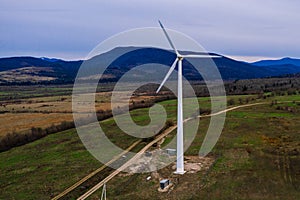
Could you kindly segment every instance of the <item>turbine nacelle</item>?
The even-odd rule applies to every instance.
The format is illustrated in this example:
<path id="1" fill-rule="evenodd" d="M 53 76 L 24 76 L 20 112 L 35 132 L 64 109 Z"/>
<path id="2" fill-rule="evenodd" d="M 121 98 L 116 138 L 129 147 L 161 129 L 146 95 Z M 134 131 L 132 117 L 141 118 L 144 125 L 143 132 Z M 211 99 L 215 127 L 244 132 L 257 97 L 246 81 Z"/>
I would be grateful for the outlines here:
<path id="1" fill-rule="evenodd" d="M 178 60 L 182 60 L 181 61 L 185 58 L 181 55 L 177 55 Z"/>

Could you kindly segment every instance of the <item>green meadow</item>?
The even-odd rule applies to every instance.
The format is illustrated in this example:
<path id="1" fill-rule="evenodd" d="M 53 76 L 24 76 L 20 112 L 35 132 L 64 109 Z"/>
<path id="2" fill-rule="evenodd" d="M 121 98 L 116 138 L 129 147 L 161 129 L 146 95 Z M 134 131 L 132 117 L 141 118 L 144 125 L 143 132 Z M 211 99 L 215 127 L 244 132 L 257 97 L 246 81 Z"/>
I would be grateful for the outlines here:
<path id="1" fill-rule="evenodd" d="M 158 193 L 158 180 L 154 179 L 149 181 L 145 180 L 149 173 L 126 176 L 118 176 L 107 183 L 107 194 L 109 199 L 235 199 L 297 199 L 300 195 L 300 123 L 300 95 L 273 97 L 265 99 L 257 99 L 255 95 L 250 96 L 230 96 L 226 99 L 234 99 L 234 104 L 229 107 L 245 104 L 247 97 L 251 99 L 249 103 L 266 102 L 266 104 L 236 109 L 227 113 L 226 121 L 220 138 L 213 150 L 209 155 L 215 159 L 214 163 L 208 170 L 179 177 L 174 189 L 168 193 Z M 78 136 L 75 128 L 65 131 L 50 135 L 28 144 L 0 153 L 0 184 L 1 188 L 0 199 L 50 199 L 92 171 L 103 165 L 85 149 Z M 99 123 L 109 138 L 117 145 L 125 149 L 138 139 L 122 133 L 112 118 Z M 197 156 L 211 118 L 202 118 L 200 122 L 197 135 L 186 152 L 185 156 Z M 131 111 L 131 115 L 136 123 L 142 125 L 147 125 L 150 121 L 147 108 Z M 170 100 L 159 103 L 166 108 L 168 119 L 176 122 L 176 100 Z M 167 178 L 173 176 L 173 170 L 170 166 L 157 172 Z M 201 108 L 210 108 L 209 98 L 199 98 Z M 164 145 L 168 143 L 175 135 L 175 131 L 165 139 Z M 100 189 L 90 199 L 96 199 L 102 194 Z M 193 122 L 191 121 L 184 125 L 188 127 Z M 272 104 L 273 100 L 277 100 L 277 104 Z"/>

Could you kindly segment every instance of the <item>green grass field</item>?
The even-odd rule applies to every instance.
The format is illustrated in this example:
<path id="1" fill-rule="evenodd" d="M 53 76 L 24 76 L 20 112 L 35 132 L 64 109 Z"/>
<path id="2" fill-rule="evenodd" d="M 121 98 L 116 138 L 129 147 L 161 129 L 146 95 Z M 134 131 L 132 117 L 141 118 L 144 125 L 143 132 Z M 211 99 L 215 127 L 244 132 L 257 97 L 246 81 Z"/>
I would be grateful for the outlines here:
<path id="1" fill-rule="evenodd" d="M 146 181 L 146 179 L 150 174 L 133 175 L 132 177 L 117 177 L 107 184 L 108 197 L 115 199 L 207 199 L 298 199 L 300 194 L 300 141 L 300 124 L 296 122 L 300 121 L 300 108 L 298 105 L 298 112 L 294 113 L 279 111 L 273 106 L 266 104 L 232 111 L 227 114 L 225 127 L 220 139 L 212 153 L 216 157 L 216 161 L 210 170 L 208 174 L 199 173 L 195 174 L 187 174 L 179 178 L 179 183 L 177 183 L 173 191 L 167 194 L 158 192 L 158 180 Z M 186 155 L 197 155 L 204 135 L 200 134 L 206 131 L 210 119 L 203 119 L 199 129 L 198 135 L 186 153 Z M 160 170 L 159 174 L 164 174 L 165 178 L 172 177 L 172 169 L 166 169 Z M 281 97 L 281 101 L 300 101 L 300 96 L 293 96 L 291 97 Z M 95 199 L 101 195 L 100 191 L 90 199 Z M 287 106 L 291 103 L 285 103 L 280 106 Z"/>
<path id="2" fill-rule="evenodd" d="M 243 108 L 227 113 L 226 123 L 221 136 L 211 155 L 215 157 L 216 161 L 209 171 L 205 172 L 201 171 L 195 174 L 187 174 L 179 178 L 173 191 L 169 193 L 158 193 L 158 180 L 145 181 L 149 173 L 129 176 L 117 176 L 107 184 L 107 194 L 109 199 L 297 199 L 300 195 L 300 126 L 299 122 L 300 118 L 300 95 L 294 96 L 284 96 L 253 100 L 249 103 L 266 101 L 270 103 L 253 107 Z M 8 151 L 0 153 L 0 199 L 49 199 L 77 181 L 89 173 L 102 165 L 89 154 L 77 136 L 75 128 L 67 131 L 51 135 L 26 145 L 14 148 Z M 101 122 L 111 140 L 124 149 L 135 141 L 136 139 L 123 133 L 118 129 L 113 120 L 109 119 Z M 198 155 L 201 144 L 210 119 L 201 119 L 197 136 L 187 151 L 185 155 Z M 149 117 L 145 115 L 149 109 L 141 109 L 130 112 L 137 124 L 149 124 Z M 160 103 L 166 107 L 169 120 L 176 120 L 176 101 L 171 100 Z M 172 176 L 172 168 L 168 167 L 158 172 L 166 177 Z M 209 108 L 210 103 L 207 98 L 200 98 L 200 104 L 202 108 Z M 235 99 L 235 105 L 239 104 L 240 99 L 244 100 L 250 96 L 234 96 L 229 98 Z M 275 99 L 279 101 L 290 101 L 271 106 L 271 102 Z M 101 191 L 97 191 L 90 199 L 96 199 L 101 195 Z M 282 108 L 293 107 L 293 111 L 286 109 L 278 109 L 279 104 Z M 171 140 L 173 133 L 165 141 Z"/>

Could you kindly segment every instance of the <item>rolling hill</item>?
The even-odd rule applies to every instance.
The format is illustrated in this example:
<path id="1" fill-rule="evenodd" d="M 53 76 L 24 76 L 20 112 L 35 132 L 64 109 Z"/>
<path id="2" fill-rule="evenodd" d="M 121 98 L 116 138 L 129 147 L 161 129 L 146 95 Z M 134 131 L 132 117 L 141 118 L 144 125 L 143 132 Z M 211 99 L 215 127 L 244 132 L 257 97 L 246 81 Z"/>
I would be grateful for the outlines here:
<path id="1" fill-rule="evenodd" d="M 77 72 L 82 62 L 83 61 L 65 61 L 57 59 L 51 59 L 28 57 L 12 57 L 8 58 L 0 58 L 0 84 L 23 84 L 46 83 L 69 83 L 73 82 Z"/>

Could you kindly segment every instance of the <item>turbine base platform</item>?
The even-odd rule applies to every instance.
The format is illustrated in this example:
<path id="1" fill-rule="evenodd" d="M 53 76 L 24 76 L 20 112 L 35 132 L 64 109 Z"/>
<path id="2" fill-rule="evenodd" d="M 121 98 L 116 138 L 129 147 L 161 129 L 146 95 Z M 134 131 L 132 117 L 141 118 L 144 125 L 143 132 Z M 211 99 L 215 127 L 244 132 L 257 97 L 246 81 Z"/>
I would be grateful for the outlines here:
<path id="1" fill-rule="evenodd" d="M 175 171 L 174 174 L 182 175 L 186 173 L 186 171 Z"/>

